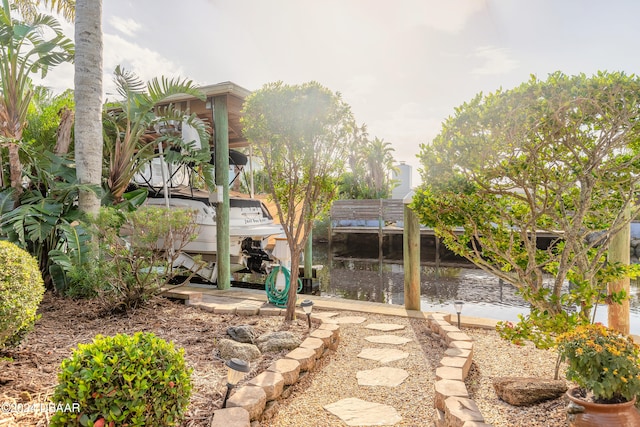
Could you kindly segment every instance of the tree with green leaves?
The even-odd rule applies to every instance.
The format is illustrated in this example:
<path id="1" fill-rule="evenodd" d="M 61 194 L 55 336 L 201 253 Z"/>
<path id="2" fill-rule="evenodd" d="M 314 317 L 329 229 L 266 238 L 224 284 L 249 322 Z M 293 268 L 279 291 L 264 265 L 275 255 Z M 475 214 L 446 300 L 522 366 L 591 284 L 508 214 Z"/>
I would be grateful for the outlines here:
<path id="1" fill-rule="evenodd" d="M 311 232 L 314 219 L 328 210 L 332 201 L 337 197 L 337 179 L 343 171 L 350 138 L 353 134 L 352 124 L 354 123 L 350 107 L 336 94 L 314 81 L 300 85 L 287 85 L 282 82 L 268 83 L 246 99 L 243 110 L 244 135 L 255 145 L 270 176 L 269 183 L 270 193 L 277 207 L 279 220 L 284 229 L 291 252 L 292 262 L 286 317 L 287 322 L 295 318 L 295 310 L 299 260 Z"/>
<path id="2" fill-rule="evenodd" d="M 22 192 L 22 167 L 19 156 L 23 130 L 25 126 L 28 109 L 33 93 L 31 75 L 38 72 L 43 78 L 51 67 L 73 60 L 74 50 L 73 42 L 64 35 L 57 20 L 44 14 L 36 14 L 28 22 L 12 18 L 12 8 L 8 0 L 3 0 L 0 16 L 0 81 L 1 85 L 0 102 L 0 143 L 8 149 L 10 180 L 16 199 Z"/>
<path id="3" fill-rule="evenodd" d="M 607 261 L 606 255 L 612 236 L 628 223 L 627 209 L 635 216 L 637 208 L 640 158 L 640 79 L 636 76 L 602 72 L 590 77 L 584 75 L 568 76 L 558 72 L 543 81 L 534 77 L 514 89 L 477 96 L 455 110 L 455 114 L 446 120 L 440 133 L 431 144 L 421 146 L 422 179 L 424 183 L 416 193 L 412 206 L 423 224 L 433 227 L 448 248 L 472 261 L 478 267 L 515 286 L 531 306 L 531 313 L 514 329 L 510 324 L 502 330 L 508 336 L 537 337 L 540 345 L 545 339 L 541 331 L 561 331 L 571 324 L 588 322 L 596 303 L 619 301 L 624 295 L 607 293 L 606 284 L 613 278 L 629 273 L 629 267 Z M 548 237 L 550 244 L 545 248 L 538 247 L 538 237 Z M 564 307 L 578 307 L 575 312 Z"/>

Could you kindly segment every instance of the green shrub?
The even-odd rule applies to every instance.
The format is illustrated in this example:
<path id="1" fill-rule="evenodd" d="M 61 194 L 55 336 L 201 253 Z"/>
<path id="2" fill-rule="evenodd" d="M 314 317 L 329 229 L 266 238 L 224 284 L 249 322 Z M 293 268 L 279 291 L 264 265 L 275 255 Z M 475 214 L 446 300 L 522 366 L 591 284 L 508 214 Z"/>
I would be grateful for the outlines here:
<path id="1" fill-rule="evenodd" d="M 80 412 L 56 412 L 49 426 L 92 426 L 96 425 L 133 426 L 174 426 L 180 424 L 184 417 L 191 391 L 190 369 L 185 365 L 183 349 L 175 350 L 173 343 L 169 343 L 151 333 L 136 332 L 133 336 L 121 334 L 111 337 L 96 336 L 92 344 L 80 344 L 70 358 L 63 360 L 58 384 L 52 399 L 57 404 L 79 406 Z"/>
<path id="2" fill-rule="evenodd" d="M 92 221 L 92 229 L 99 244 L 100 257 L 88 263 L 71 267 L 69 274 L 69 286 L 65 295 L 73 297 L 97 297 L 105 310 L 112 311 L 125 311 L 140 305 L 161 292 L 161 288 L 172 282 L 174 278 L 186 273 L 172 266 L 185 246 L 196 237 L 197 226 L 194 211 L 183 209 L 170 209 L 143 206 L 132 212 L 123 212 L 113 208 L 102 208 L 99 213 Z M 187 272 L 187 277 L 194 274 Z"/>
<path id="3" fill-rule="evenodd" d="M 17 344 L 20 340 L 33 326 L 37 318 L 36 312 L 44 293 L 44 286 L 41 274 L 36 260 L 28 253 L 14 244 L 7 241 L 0 241 L 0 347 Z"/>

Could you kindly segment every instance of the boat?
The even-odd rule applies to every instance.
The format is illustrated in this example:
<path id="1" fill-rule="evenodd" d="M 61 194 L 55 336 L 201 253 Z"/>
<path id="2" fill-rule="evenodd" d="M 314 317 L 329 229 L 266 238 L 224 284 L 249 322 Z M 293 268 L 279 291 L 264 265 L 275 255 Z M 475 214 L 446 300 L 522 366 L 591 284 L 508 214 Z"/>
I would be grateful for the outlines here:
<path id="1" fill-rule="evenodd" d="M 148 196 L 144 205 L 151 206 L 166 207 L 170 209 L 187 209 L 196 211 L 197 237 L 185 245 L 174 263 L 174 267 L 182 267 L 192 271 L 205 282 L 217 283 L 216 257 L 217 253 L 216 204 L 219 194 L 192 187 L 191 178 L 194 172 L 188 165 L 167 163 L 161 154 L 143 166 L 133 179 L 133 185 L 138 188 L 142 187 L 148 189 Z M 230 192 L 229 203 L 230 268 L 232 273 L 256 273 L 262 275 L 268 274 L 274 261 L 268 248 L 270 238 L 285 235 L 282 226 L 276 222 L 263 201 L 235 192 Z M 247 163 L 247 157 L 238 151 L 230 150 L 229 159 L 237 172 L 232 181 L 236 180 Z M 206 263 L 203 268 L 202 261 Z"/>

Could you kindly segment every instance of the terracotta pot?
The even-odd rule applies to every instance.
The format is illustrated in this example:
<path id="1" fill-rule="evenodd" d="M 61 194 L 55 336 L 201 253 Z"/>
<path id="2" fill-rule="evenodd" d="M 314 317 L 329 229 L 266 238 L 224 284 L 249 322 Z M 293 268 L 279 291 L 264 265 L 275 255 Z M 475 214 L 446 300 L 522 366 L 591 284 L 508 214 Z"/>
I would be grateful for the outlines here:
<path id="1" fill-rule="evenodd" d="M 570 427 L 635 427 L 640 426 L 640 413 L 635 407 L 636 397 L 632 401 L 615 404 L 605 404 L 589 402 L 575 397 L 571 394 L 575 388 L 571 388 L 566 393 L 570 401 L 567 410 L 568 423 Z"/>

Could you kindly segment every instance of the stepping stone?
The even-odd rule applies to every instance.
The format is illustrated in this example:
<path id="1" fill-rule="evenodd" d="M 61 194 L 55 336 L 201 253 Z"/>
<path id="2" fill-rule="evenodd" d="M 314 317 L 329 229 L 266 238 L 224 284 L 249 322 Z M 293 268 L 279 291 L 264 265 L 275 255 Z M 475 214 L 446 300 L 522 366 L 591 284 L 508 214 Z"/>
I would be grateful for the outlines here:
<path id="1" fill-rule="evenodd" d="M 381 363 L 386 363 L 407 358 L 409 355 L 409 353 L 399 350 L 395 349 L 377 348 L 364 348 L 357 357 L 377 361 Z"/>
<path id="2" fill-rule="evenodd" d="M 365 338 L 367 341 L 375 343 L 386 344 L 403 345 L 413 340 L 407 338 L 393 335 L 378 335 L 376 336 L 370 336 Z"/>
<path id="3" fill-rule="evenodd" d="M 356 375 L 359 385 L 364 386 L 380 386 L 395 387 L 401 384 L 408 376 L 408 372 L 402 369 L 389 367 L 380 367 L 372 370 L 358 371 Z"/>
<path id="4" fill-rule="evenodd" d="M 331 404 L 324 406 L 324 409 L 341 419 L 347 426 L 369 426 L 373 425 L 380 426 L 390 426 L 394 425 L 403 419 L 392 406 L 369 402 L 355 398 L 347 398 Z"/>
<path id="5" fill-rule="evenodd" d="M 371 324 L 366 326 L 367 329 L 371 329 L 376 330 L 388 332 L 389 331 L 403 330 L 405 327 L 404 325 L 394 324 Z"/>
<path id="6" fill-rule="evenodd" d="M 338 324 L 359 324 L 364 322 L 367 320 L 365 317 L 355 316 L 346 316 L 344 317 L 340 317 L 333 319 Z"/>

